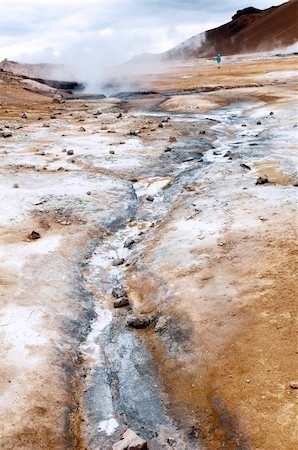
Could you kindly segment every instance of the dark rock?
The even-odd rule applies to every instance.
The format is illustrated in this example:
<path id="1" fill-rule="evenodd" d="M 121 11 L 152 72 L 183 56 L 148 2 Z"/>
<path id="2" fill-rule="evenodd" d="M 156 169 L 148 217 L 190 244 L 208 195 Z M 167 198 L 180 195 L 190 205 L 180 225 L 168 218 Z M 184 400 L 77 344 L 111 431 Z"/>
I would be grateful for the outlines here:
<path id="1" fill-rule="evenodd" d="M 50 118 L 51 119 L 56 119 L 56 116 L 55 115 L 51 115 Z"/>
<path id="2" fill-rule="evenodd" d="M 115 151 L 114 150 L 110 150 L 109 153 L 113 155 L 115 154 Z"/>
<path id="3" fill-rule="evenodd" d="M 226 158 L 228 158 L 232 156 L 232 155 L 231 151 L 227 151 L 224 156 Z"/>
<path id="4" fill-rule="evenodd" d="M 87 191 L 87 193 L 86 194 L 90 196 L 91 195 L 91 191 Z"/>
<path id="5" fill-rule="evenodd" d="M 41 126 L 44 127 L 50 127 L 50 125 L 45 123 Z"/>
<path id="6" fill-rule="evenodd" d="M 14 183 L 13 188 L 19 188 L 19 187 L 18 183 Z"/>
<path id="7" fill-rule="evenodd" d="M 257 182 L 256 180 L 256 185 L 260 185 L 264 184 L 269 183 L 269 179 L 268 179 L 267 175 L 262 176 L 258 177 Z"/>
<path id="8" fill-rule="evenodd" d="M 129 132 L 129 135 L 133 136 L 137 136 L 140 132 L 139 130 L 133 130 Z"/>
<path id="9" fill-rule="evenodd" d="M 164 126 L 163 123 L 159 123 L 158 127 L 161 128 L 165 127 Z"/>
<path id="10" fill-rule="evenodd" d="M 33 240 L 37 240 L 37 239 L 41 238 L 41 237 L 40 233 L 37 232 L 33 230 L 30 234 L 29 237 L 29 239 Z"/>
<path id="11" fill-rule="evenodd" d="M 28 119 L 28 117 L 26 113 L 23 113 L 21 116 L 22 119 Z"/>
<path id="12" fill-rule="evenodd" d="M 204 130 L 202 130 L 198 133 L 201 135 L 205 135 L 206 133 L 206 131 Z"/>
<path id="13" fill-rule="evenodd" d="M 74 153 L 74 151 L 70 149 L 71 150 L 67 150 L 67 155 L 73 155 Z"/>
<path id="14" fill-rule="evenodd" d="M 219 156 L 220 154 L 221 156 L 221 152 L 215 151 L 213 151 L 213 155 Z"/>
<path id="15" fill-rule="evenodd" d="M 129 306 L 129 301 L 127 297 L 124 297 L 120 298 L 114 301 L 113 306 L 114 304 L 114 308 L 117 308 Z"/>
<path id="16" fill-rule="evenodd" d="M 79 131 L 84 132 L 87 130 L 83 127 L 81 127 L 80 126 Z"/>
<path id="17" fill-rule="evenodd" d="M 262 123 L 263 122 L 259 121 L 258 120 L 257 125 L 261 125 Z"/>
<path id="18" fill-rule="evenodd" d="M 150 195 L 148 195 L 147 197 L 146 195 L 146 200 L 152 202 L 154 201 L 154 196 Z"/>
<path id="19" fill-rule="evenodd" d="M 122 258 L 117 258 L 116 260 L 115 258 L 112 262 L 112 265 L 115 266 L 119 266 L 123 264 L 124 264 L 125 260 Z"/>
<path id="20" fill-rule="evenodd" d="M 245 124 L 240 125 L 243 127 L 247 127 L 247 125 Z"/>
<path id="21" fill-rule="evenodd" d="M 13 133 L 4 131 L 1 133 L 3 138 L 7 138 L 12 137 L 12 134 Z"/>
<path id="22" fill-rule="evenodd" d="M 167 147 L 164 151 L 165 152 L 171 152 L 172 150 L 172 148 L 171 147 Z"/>
<path id="23" fill-rule="evenodd" d="M 252 168 L 244 163 L 241 163 L 240 166 L 241 167 L 248 170 L 252 170 L 250 169 Z"/>
<path id="24" fill-rule="evenodd" d="M 177 142 L 177 141 L 176 137 L 172 136 L 169 138 L 169 142 L 173 143 L 176 142 Z"/>
<path id="25" fill-rule="evenodd" d="M 292 389 L 298 389 L 298 381 L 296 380 L 294 381 L 290 381 L 290 382 L 289 384 Z"/>
<path id="26" fill-rule="evenodd" d="M 134 316 L 136 317 L 131 317 L 127 320 L 127 324 L 128 326 L 133 328 L 140 329 L 148 327 L 151 323 L 151 318 L 147 316 Z"/>
<path id="27" fill-rule="evenodd" d="M 67 150 L 66 149 L 62 149 L 62 151 L 64 154 Z"/>
<path id="28" fill-rule="evenodd" d="M 118 119 L 122 118 L 123 116 L 122 112 L 119 112 L 116 117 Z"/>
<path id="29" fill-rule="evenodd" d="M 270 112 L 270 114 L 268 115 L 273 116 L 274 114 L 274 112 Z"/>
<path id="30" fill-rule="evenodd" d="M 129 238 L 125 241 L 124 246 L 126 248 L 130 248 L 135 242 L 136 241 L 132 238 Z"/>

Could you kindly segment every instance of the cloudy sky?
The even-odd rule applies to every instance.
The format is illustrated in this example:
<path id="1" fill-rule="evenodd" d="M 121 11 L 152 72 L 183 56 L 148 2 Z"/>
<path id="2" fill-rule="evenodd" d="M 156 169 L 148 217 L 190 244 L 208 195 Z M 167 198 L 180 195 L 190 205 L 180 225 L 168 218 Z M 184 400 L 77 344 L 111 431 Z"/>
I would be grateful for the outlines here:
<path id="1" fill-rule="evenodd" d="M 263 8 L 282 3 L 278 0 L 99 0 L 95 1 L 85 0 L 18 0 L 0 0 L 0 60 L 6 58 L 29 62 L 62 62 L 71 63 L 75 60 L 82 63 L 88 60 L 114 62 L 122 62 L 136 54 L 144 52 L 161 52 L 166 50 L 197 33 L 212 28 L 229 20 L 236 10 L 249 6 Z"/>

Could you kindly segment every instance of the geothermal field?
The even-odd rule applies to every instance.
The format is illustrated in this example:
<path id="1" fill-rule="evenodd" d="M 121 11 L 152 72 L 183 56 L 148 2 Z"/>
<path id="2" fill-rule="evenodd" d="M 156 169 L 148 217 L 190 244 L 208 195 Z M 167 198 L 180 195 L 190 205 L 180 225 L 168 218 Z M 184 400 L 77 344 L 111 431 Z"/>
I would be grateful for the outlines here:
<path id="1" fill-rule="evenodd" d="M 224 56 L 219 70 L 213 58 L 191 56 L 183 60 L 161 60 L 146 68 L 138 61 L 130 62 L 99 94 L 81 89 L 80 83 L 45 80 L 46 66 L 33 69 L 7 61 L 0 64 L 0 400 L 0 449 L 7 450 L 295 450 L 298 442 L 297 407 L 297 185 L 297 53 L 290 51 Z"/>

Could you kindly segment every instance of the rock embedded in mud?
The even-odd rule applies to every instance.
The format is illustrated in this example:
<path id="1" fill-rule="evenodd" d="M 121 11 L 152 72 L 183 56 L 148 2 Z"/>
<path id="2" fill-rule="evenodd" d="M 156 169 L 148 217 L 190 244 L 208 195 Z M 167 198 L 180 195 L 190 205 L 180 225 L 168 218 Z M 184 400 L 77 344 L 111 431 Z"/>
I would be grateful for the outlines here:
<path id="1" fill-rule="evenodd" d="M 251 167 L 244 163 L 241 163 L 240 166 L 241 167 L 247 170 L 251 170 Z"/>
<path id="2" fill-rule="evenodd" d="M 45 123 L 41 126 L 44 127 L 48 127 L 46 128 L 50 127 L 50 125 Z"/>
<path id="3" fill-rule="evenodd" d="M 204 130 L 202 130 L 198 133 L 201 135 L 205 135 L 206 133 L 206 131 Z"/>
<path id="4" fill-rule="evenodd" d="M 19 187 L 18 183 L 14 183 L 13 188 L 19 188 Z"/>
<path id="5" fill-rule="evenodd" d="M 83 127 L 81 127 L 80 126 L 79 131 L 84 132 L 87 130 Z"/>
<path id="6" fill-rule="evenodd" d="M 129 301 L 127 297 L 122 297 L 114 301 L 113 306 L 114 304 L 114 308 L 119 308 L 129 306 Z"/>
<path id="7" fill-rule="evenodd" d="M 176 142 L 177 142 L 177 141 L 176 137 L 172 136 L 169 138 L 169 142 L 173 143 Z"/>
<path id="8" fill-rule="evenodd" d="M 147 195 L 146 198 L 147 201 L 152 202 L 154 201 L 154 196 L 150 195 Z"/>
<path id="9" fill-rule="evenodd" d="M 167 147 L 164 151 L 165 152 L 171 152 L 172 150 L 172 148 L 171 147 Z"/>
<path id="10" fill-rule="evenodd" d="M 119 259 L 115 259 L 112 261 L 112 265 L 115 266 L 119 266 L 124 264 L 125 260 L 122 258 L 117 258 Z"/>
<path id="11" fill-rule="evenodd" d="M 124 288 L 122 287 L 116 287 L 112 289 L 112 294 L 114 298 L 118 299 L 124 297 L 128 296 L 127 295 L 127 294 Z"/>
<path id="12" fill-rule="evenodd" d="M 271 111 L 269 115 L 272 116 L 274 115 L 274 112 Z"/>
<path id="13" fill-rule="evenodd" d="M 268 179 L 267 175 L 262 176 L 258 177 L 257 182 L 256 180 L 256 185 L 260 185 L 264 184 L 269 183 L 269 179 Z"/>
<path id="14" fill-rule="evenodd" d="M 289 386 L 293 389 L 298 389 L 298 380 L 292 380 L 294 381 L 290 381 Z"/>
<path id="15" fill-rule="evenodd" d="M 115 154 L 115 151 L 114 150 L 110 150 L 109 153 L 113 155 Z"/>
<path id="16" fill-rule="evenodd" d="M 148 449 L 147 442 L 136 434 L 133 430 L 129 429 L 127 430 L 126 430 L 121 439 L 121 440 L 116 443 L 112 446 L 112 450 L 146 450 Z"/>
<path id="17" fill-rule="evenodd" d="M 41 237 L 40 233 L 33 230 L 30 234 L 29 237 L 30 240 L 36 240 L 40 238 L 41 238 Z"/>
<path id="18" fill-rule="evenodd" d="M 4 131 L 1 133 L 3 138 L 7 138 L 12 137 L 12 134 L 13 133 Z"/>
<path id="19" fill-rule="evenodd" d="M 127 324 L 128 326 L 133 328 L 140 329 L 147 328 L 151 323 L 151 318 L 147 316 L 134 316 L 136 317 L 131 317 L 127 320 Z"/>
<path id="20" fill-rule="evenodd" d="M 67 150 L 67 155 L 73 155 L 74 153 L 74 151 L 72 150 Z"/>
<path id="21" fill-rule="evenodd" d="M 91 191 L 87 191 L 86 195 L 87 194 L 89 197 L 91 195 Z"/>
<path id="22" fill-rule="evenodd" d="M 263 122 L 259 121 L 258 120 L 257 125 L 261 125 L 262 123 Z"/>

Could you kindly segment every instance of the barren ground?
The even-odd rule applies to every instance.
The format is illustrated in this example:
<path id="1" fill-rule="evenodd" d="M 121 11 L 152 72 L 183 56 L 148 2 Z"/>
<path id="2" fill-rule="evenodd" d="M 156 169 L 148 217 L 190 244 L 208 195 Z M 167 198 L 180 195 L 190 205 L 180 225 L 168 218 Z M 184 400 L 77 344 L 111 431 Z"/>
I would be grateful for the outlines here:
<path id="1" fill-rule="evenodd" d="M 138 88 L 154 90 L 156 94 L 136 98 L 58 103 L 28 90 L 0 74 L 0 129 L 13 135 L 0 139 L 1 185 L 0 322 L 0 448 L 5 450 L 70 449 L 108 450 L 128 426 L 147 439 L 149 450 L 172 449 L 295 450 L 298 436 L 296 392 L 289 383 L 297 378 L 297 306 L 295 277 L 297 266 L 297 101 L 296 80 L 297 60 L 296 56 L 258 60 L 228 59 L 219 71 L 211 64 L 166 68 L 162 75 L 144 77 Z M 122 285 L 127 290 L 130 306 L 114 310 L 111 290 Z M 148 315 L 152 322 L 147 329 L 135 330 L 125 325 L 128 317 Z M 258 176 L 268 176 L 267 184 L 255 184 Z M 32 240 L 28 237 L 33 230 L 40 233 L 40 239 Z M 123 258 L 124 263 L 114 267 L 115 258 Z"/>

